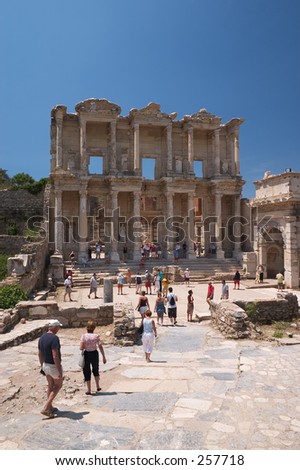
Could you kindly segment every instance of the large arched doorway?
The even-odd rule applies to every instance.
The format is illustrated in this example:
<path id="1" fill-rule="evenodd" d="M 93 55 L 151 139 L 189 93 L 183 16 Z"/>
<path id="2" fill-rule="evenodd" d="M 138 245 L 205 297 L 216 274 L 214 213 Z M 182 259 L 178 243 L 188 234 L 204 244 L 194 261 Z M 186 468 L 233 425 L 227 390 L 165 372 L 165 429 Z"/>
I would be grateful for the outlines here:
<path id="1" fill-rule="evenodd" d="M 284 273 L 284 259 L 283 240 L 281 231 L 277 228 L 273 227 L 268 232 L 269 238 L 267 250 L 267 278 L 275 278 L 277 273 L 280 272 Z"/>

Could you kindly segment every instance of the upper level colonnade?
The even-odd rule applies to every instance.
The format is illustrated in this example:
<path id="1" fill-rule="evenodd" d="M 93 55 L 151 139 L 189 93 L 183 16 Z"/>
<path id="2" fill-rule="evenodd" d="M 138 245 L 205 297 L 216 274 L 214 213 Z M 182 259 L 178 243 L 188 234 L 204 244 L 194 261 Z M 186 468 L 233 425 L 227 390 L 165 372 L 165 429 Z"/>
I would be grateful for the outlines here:
<path id="1" fill-rule="evenodd" d="M 84 176 L 95 174 L 90 168 L 91 158 L 97 157 L 102 160 L 101 175 L 142 176 L 142 160 L 149 157 L 155 161 L 155 179 L 178 176 L 191 177 L 195 176 L 195 162 L 202 162 L 202 178 L 213 178 L 221 175 L 234 177 L 240 175 L 239 138 L 239 126 L 245 119 L 234 118 L 223 125 L 221 119 L 203 109 L 193 115 L 187 115 L 176 121 L 177 113 L 168 114 L 161 111 L 159 104 L 151 103 L 141 109 L 131 109 L 127 117 L 121 116 L 121 107 L 104 99 L 88 99 L 75 105 L 75 114 L 67 113 L 67 108 L 62 105 L 55 106 L 51 113 L 51 173 L 67 171 Z"/>

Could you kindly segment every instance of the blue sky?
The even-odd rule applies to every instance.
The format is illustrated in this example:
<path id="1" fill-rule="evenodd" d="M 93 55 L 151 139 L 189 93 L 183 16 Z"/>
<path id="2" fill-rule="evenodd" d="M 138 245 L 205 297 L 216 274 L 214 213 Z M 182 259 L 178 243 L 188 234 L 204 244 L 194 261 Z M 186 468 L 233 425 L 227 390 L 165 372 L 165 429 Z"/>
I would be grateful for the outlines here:
<path id="1" fill-rule="evenodd" d="M 177 112 L 179 118 L 203 108 L 221 117 L 223 123 L 234 117 L 243 117 L 247 121 L 241 126 L 240 139 L 241 173 L 246 183 L 243 193 L 244 197 L 254 197 L 254 180 L 262 178 L 266 169 L 273 174 L 281 173 L 287 167 L 300 172 L 300 0 L 84 0 L 26 0 L 2 1 L 0 24 L 0 55 L 1 63 L 0 86 L 1 109 L 0 118 L 0 167 L 6 169 L 10 177 L 20 172 L 28 173 L 36 179 L 48 176 L 50 168 L 50 111 L 56 104 L 65 104 L 72 113 L 77 102 L 90 98 L 105 98 L 120 105 L 125 116 L 131 108 L 140 108 L 152 101 L 160 104 L 163 112 Z"/>

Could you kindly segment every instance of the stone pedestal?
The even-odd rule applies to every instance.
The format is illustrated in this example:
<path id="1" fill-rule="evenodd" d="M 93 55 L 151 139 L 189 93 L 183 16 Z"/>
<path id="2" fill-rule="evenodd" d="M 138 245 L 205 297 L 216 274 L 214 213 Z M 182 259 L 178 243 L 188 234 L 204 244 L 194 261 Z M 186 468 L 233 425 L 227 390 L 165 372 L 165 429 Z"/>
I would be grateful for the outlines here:
<path id="1" fill-rule="evenodd" d="M 103 280 L 103 299 L 104 303 L 112 303 L 113 301 L 113 279 L 109 278 L 107 278 Z"/>
<path id="2" fill-rule="evenodd" d="M 63 282 L 64 280 L 64 263 L 62 254 L 58 252 L 55 252 L 50 258 L 50 267 L 49 271 L 50 271 L 53 282 L 55 284 L 58 282 Z"/>
<path id="3" fill-rule="evenodd" d="M 256 277 L 256 268 L 258 263 L 257 262 L 257 256 L 255 252 L 246 252 L 248 253 L 243 253 L 242 263 L 243 269 L 247 277 L 254 278 Z"/>

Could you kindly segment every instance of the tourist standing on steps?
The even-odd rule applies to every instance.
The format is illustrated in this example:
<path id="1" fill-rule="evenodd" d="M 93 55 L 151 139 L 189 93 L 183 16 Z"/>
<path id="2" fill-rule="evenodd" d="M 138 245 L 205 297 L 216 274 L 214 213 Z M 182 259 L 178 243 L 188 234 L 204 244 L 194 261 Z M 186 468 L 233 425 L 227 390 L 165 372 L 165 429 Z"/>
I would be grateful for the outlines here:
<path id="1" fill-rule="evenodd" d="M 38 353 L 41 369 L 41 373 L 46 376 L 48 385 L 47 392 L 47 400 L 41 412 L 41 414 L 49 418 L 53 418 L 57 409 L 52 406 L 53 401 L 62 387 L 63 381 L 63 371 L 61 363 L 61 349 L 59 337 L 57 335 L 59 328 L 63 325 L 57 320 L 50 320 L 49 322 L 48 331 L 41 336 L 38 342 Z"/>
<path id="2" fill-rule="evenodd" d="M 237 270 L 233 278 L 234 284 L 234 289 L 240 289 L 240 280 L 241 278 L 239 270 Z"/>
<path id="3" fill-rule="evenodd" d="M 227 300 L 229 297 L 229 287 L 225 280 L 222 280 L 222 285 L 221 300 Z"/>
<path id="4" fill-rule="evenodd" d="M 83 368 L 84 381 L 86 382 L 87 388 L 86 395 L 91 395 L 91 375 L 93 374 L 95 380 L 96 386 L 96 390 L 99 391 L 101 390 L 100 386 L 99 361 L 99 357 L 98 348 L 102 356 L 103 364 L 107 363 L 104 350 L 100 340 L 100 336 L 94 333 L 96 327 L 96 323 L 90 319 L 87 324 L 87 333 L 83 334 L 80 339 L 80 350 L 85 352 L 84 353 L 85 364 Z"/>
<path id="5" fill-rule="evenodd" d="M 88 298 L 90 298 L 92 293 L 93 294 L 95 299 L 98 298 L 97 295 L 97 287 L 98 283 L 96 275 L 96 273 L 93 273 L 92 277 L 90 279 L 90 291 L 88 295 Z"/>
<path id="6" fill-rule="evenodd" d="M 147 362 L 151 362 L 151 361 L 150 357 L 154 347 L 155 337 L 157 337 L 157 332 L 154 320 L 151 317 L 152 313 L 150 309 L 148 309 L 145 313 L 145 317 L 141 321 L 140 327 L 144 328 L 143 329 L 142 339 L 143 347 L 145 353 L 145 357 Z"/>
<path id="7" fill-rule="evenodd" d="M 157 316 L 157 323 L 159 326 L 159 324 L 163 325 L 163 322 L 165 310 L 165 302 L 161 292 L 159 291 L 157 295 L 157 298 L 155 303 L 154 312 L 156 312 Z"/>
<path id="8" fill-rule="evenodd" d="M 145 291 L 142 291 L 137 305 L 136 308 L 140 313 L 143 320 L 146 311 L 149 309 L 150 311 L 150 307 L 148 299 Z"/>
<path id="9" fill-rule="evenodd" d="M 188 322 L 192 322 L 192 320 L 194 309 L 194 302 L 193 291 L 191 290 L 188 291 L 187 302 L 187 320 Z"/>
<path id="10" fill-rule="evenodd" d="M 64 301 L 66 301 L 66 297 L 68 297 L 69 301 L 72 301 L 71 295 L 72 289 L 72 278 L 73 277 L 69 276 L 65 279 L 64 284 L 65 291 L 64 296 Z"/>
<path id="11" fill-rule="evenodd" d="M 172 325 L 173 326 L 177 324 L 177 303 L 176 303 L 178 300 L 177 296 L 173 293 L 173 288 L 169 286 L 168 290 L 168 294 L 166 298 L 168 313 L 168 317 Z"/>
<path id="12" fill-rule="evenodd" d="M 214 296 L 214 289 L 215 289 L 211 281 L 210 280 L 208 284 L 207 295 L 206 302 L 207 302 L 209 306 L 209 310 L 211 307 L 211 300 L 213 300 Z"/>

